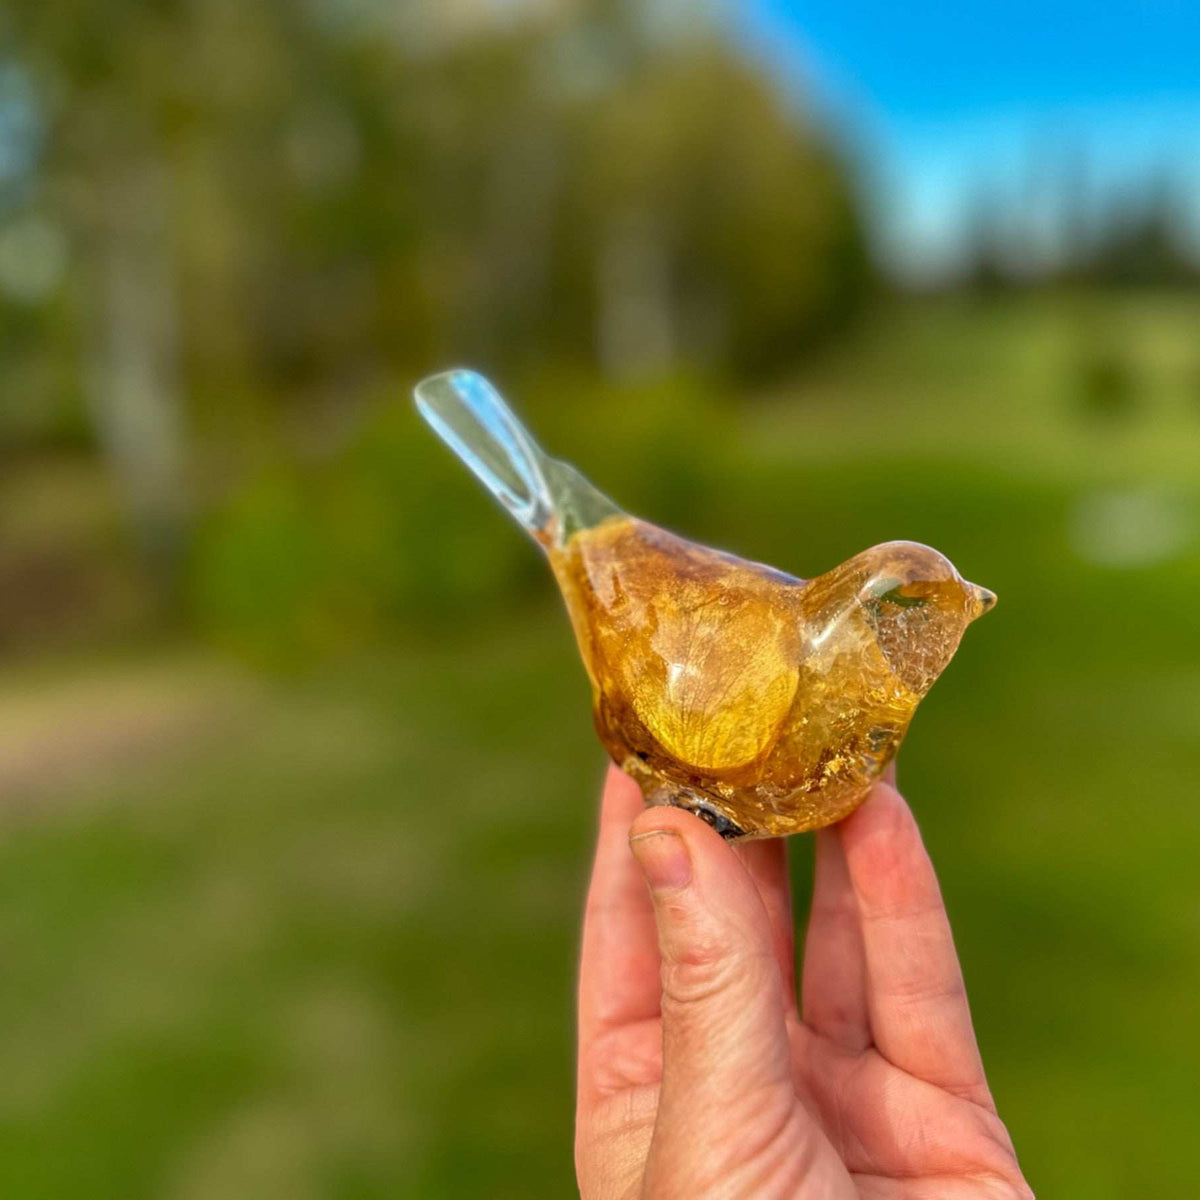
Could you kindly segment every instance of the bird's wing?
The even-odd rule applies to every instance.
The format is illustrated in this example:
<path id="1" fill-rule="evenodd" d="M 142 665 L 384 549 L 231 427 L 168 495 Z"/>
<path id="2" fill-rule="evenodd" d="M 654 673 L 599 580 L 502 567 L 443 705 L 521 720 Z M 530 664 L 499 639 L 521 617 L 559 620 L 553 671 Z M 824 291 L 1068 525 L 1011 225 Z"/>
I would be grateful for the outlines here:
<path id="1" fill-rule="evenodd" d="M 715 594 L 684 587 L 681 595 L 659 599 L 651 644 L 655 653 L 648 662 L 627 662 L 628 673 L 624 683 L 638 716 L 667 753 L 682 762 L 706 770 L 729 770 L 753 763 L 771 748 L 791 706 L 798 684 L 799 633 L 790 608 L 764 601 L 764 596 L 733 589 Z"/>
<path id="2" fill-rule="evenodd" d="M 729 771 L 752 764 L 772 747 L 793 702 L 799 677 L 800 623 L 796 599 L 801 581 L 689 542 L 645 522 L 628 518 L 603 524 L 573 539 L 569 547 L 577 559 L 560 571 L 593 680 L 620 708 L 627 705 L 669 756 L 703 771 Z"/>

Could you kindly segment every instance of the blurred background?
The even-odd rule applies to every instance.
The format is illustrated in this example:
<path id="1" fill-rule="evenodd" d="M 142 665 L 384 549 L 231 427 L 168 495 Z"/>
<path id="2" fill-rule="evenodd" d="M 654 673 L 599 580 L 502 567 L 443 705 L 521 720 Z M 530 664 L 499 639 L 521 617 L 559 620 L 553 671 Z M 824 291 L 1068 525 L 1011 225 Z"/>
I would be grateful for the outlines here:
<path id="1" fill-rule="evenodd" d="M 1093 1199 L 1195 1195 L 1194 1132 L 1200 1124 L 1200 813 L 1193 774 L 1200 723 L 1200 9 L 1170 0 L 929 4 L 571 0 L 10 0 L 0 5 L 0 1187 L 3 1196 L 293 1200 L 571 1195 L 572 1003 L 578 924 L 602 764 L 571 632 L 540 556 L 414 416 L 408 391 L 422 372 L 467 363 L 493 375 L 545 442 L 637 514 L 804 576 L 891 537 L 931 542 L 1001 598 L 921 710 L 899 768 L 943 878 L 995 1092 L 1038 1194 Z M 791 844 L 802 920 L 812 850 L 801 837 Z"/>

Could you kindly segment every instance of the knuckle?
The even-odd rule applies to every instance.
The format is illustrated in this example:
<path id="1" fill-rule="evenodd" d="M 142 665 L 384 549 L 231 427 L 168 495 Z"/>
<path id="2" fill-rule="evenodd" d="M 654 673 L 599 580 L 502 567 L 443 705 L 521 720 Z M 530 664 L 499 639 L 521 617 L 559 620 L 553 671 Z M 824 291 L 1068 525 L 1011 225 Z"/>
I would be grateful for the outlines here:
<path id="1" fill-rule="evenodd" d="M 708 934 L 694 934 L 671 948 L 668 959 L 672 964 L 684 969 L 700 973 L 718 971 L 734 954 L 734 948 L 723 938 Z"/>
<path id="2" fill-rule="evenodd" d="M 908 894 L 906 889 L 895 889 L 899 894 L 876 895 L 861 911 L 862 920 L 869 925 L 886 927 L 891 925 L 926 926 L 943 921 L 945 917 L 945 909 L 939 892 L 917 897 Z M 887 878 L 904 878 L 904 872 L 894 871 Z"/>
<path id="3" fill-rule="evenodd" d="M 702 939 L 689 944 L 663 959 L 662 984 L 664 999 L 678 1005 L 688 1006 L 704 1002 L 735 989 L 760 987 L 765 957 L 734 949 L 720 940 Z"/>
<path id="4" fill-rule="evenodd" d="M 908 1008 L 924 1008 L 928 1006 L 954 1006 L 966 1001 L 965 986 L 961 976 L 956 973 L 951 976 L 929 976 L 915 973 L 909 976 L 889 980 L 885 989 L 888 1000 L 894 1004 Z"/>
<path id="5" fill-rule="evenodd" d="M 665 999 L 678 1004 L 692 1004 L 709 999 L 727 989 L 734 974 L 730 959 L 709 947 L 697 948 L 663 960 L 662 987 Z"/>

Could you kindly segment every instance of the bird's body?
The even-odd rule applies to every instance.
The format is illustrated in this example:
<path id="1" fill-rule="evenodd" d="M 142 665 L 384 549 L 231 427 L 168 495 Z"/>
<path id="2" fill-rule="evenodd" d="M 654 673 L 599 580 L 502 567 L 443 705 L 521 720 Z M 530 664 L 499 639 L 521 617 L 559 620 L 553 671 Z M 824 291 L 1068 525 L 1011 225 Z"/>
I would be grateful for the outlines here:
<path id="1" fill-rule="evenodd" d="M 486 383 L 468 372 L 454 372 L 422 384 L 417 394 L 426 416 L 545 548 L 568 609 L 592 686 L 595 724 L 606 750 L 640 785 L 648 804 L 670 803 L 694 810 L 727 836 L 776 836 L 828 825 L 852 812 L 895 753 L 919 701 L 955 652 L 966 625 L 995 601 L 991 594 L 964 582 L 943 555 L 909 541 L 878 545 L 810 582 L 698 545 L 622 512 L 571 469 L 544 456 Z"/>

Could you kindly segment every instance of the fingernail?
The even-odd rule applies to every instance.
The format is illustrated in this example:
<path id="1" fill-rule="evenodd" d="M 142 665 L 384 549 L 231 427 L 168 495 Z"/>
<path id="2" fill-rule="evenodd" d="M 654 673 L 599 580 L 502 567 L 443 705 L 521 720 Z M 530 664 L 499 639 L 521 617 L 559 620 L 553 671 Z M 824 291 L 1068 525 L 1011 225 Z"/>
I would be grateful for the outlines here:
<path id="1" fill-rule="evenodd" d="M 636 835 L 630 839 L 631 849 L 643 871 L 651 889 L 656 891 L 682 888 L 691 882 L 692 866 L 686 845 L 681 837 L 672 830 L 653 830 L 646 833 Z"/>

